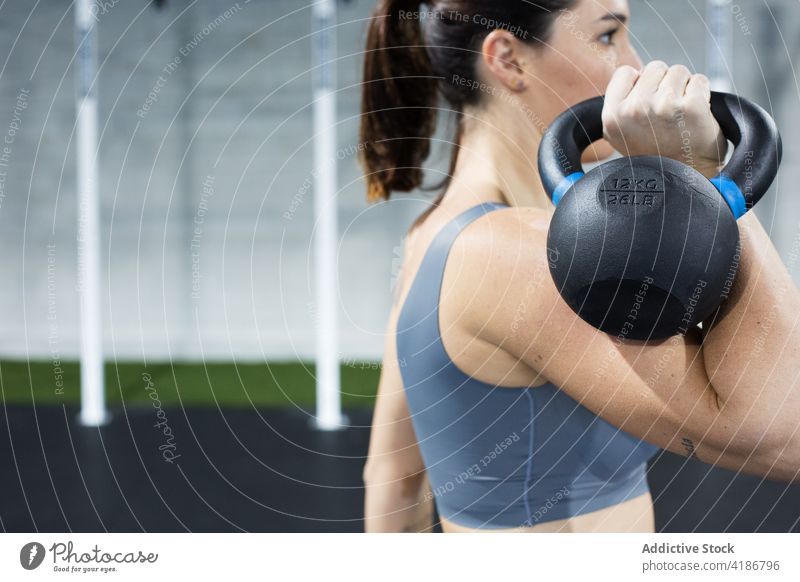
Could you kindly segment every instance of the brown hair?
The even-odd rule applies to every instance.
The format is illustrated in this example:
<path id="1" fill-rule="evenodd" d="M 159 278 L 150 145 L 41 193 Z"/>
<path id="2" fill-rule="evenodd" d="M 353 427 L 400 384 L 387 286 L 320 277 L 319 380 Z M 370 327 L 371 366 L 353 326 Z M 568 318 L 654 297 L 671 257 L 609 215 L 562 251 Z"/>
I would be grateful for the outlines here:
<path id="1" fill-rule="evenodd" d="M 438 96 L 442 96 L 456 113 L 457 128 L 448 173 L 441 182 L 424 190 L 443 189 L 432 205 L 416 222 L 421 222 L 439 203 L 454 171 L 462 132 L 461 118 L 465 106 L 479 104 L 481 93 L 455 79 L 476 80 L 476 64 L 482 41 L 494 29 L 503 28 L 530 43 L 542 43 L 547 40 L 558 12 L 572 6 L 578 0 L 430 0 L 420 9 L 420 0 L 379 0 L 369 24 L 363 75 L 360 136 L 361 149 L 360 160 L 366 175 L 368 202 L 388 200 L 392 191 L 407 192 L 423 186 L 422 164 L 430 153 L 430 139 L 436 127 Z"/>

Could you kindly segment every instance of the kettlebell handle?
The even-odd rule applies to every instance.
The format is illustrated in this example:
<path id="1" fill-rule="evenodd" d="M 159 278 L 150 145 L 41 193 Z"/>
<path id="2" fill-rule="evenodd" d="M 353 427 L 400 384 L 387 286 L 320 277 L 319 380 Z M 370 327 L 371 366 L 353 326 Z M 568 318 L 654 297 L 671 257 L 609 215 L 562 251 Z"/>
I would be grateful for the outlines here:
<path id="1" fill-rule="evenodd" d="M 731 158 L 719 174 L 710 180 L 725 199 L 737 219 L 755 205 L 766 192 L 776 176 L 782 157 L 782 141 L 774 119 L 760 106 L 744 98 L 732 94 L 712 91 L 710 101 L 711 111 L 720 126 L 725 137 L 733 143 L 734 149 Z M 592 143 L 602 138 L 603 132 L 601 116 L 605 97 L 598 96 L 579 103 L 559 115 L 545 132 L 538 153 L 538 164 L 543 184 L 555 205 L 572 185 L 584 175 L 580 160 L 582 152 Z"/>

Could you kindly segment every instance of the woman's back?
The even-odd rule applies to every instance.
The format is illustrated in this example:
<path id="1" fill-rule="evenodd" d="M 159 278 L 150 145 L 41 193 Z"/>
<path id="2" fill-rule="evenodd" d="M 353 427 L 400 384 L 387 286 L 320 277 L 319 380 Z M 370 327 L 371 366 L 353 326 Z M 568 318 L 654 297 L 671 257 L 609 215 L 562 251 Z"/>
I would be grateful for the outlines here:
<path id="1" fill-rule="evenodd" d="M 497 371 L 508 368 L 509 355 L 473 337 L 455 321 L 439 316 L 449 305 L 461 302 L 453 295 L 441 295 L 450 252 L 460 233 L 473 223 L 480 229 L 480 219 L 487 213 L 504 210 L 505 205 L 488 202 L 454 214 L 446 209 L 416 232 L 407 249 L 413 276 L 403 276 L 402 303 L 396 322 L 397 357 L 411 416 L 440 516 L 455 525 L 468 528 L 516 528 L 572 518 L 648 495 L 644 464 L 658 449 L 613 427 L 576 402 L 551 383 L 538 380 L 535 372 L 526 366 L 515 374 L 520 384 L 512 388 L 504 371 L 500 377 Z M 475 379 L 452 360 L 446 345 L 463 345 L 455 359 L 482 367 L 485 381 Z M 481 240 L 507 240 L 487 233 L 484 225 Z M 641 518 L 641 508 L 631 513 L 632 520 Z M 468 360 L 462 357 L 465 351 L 472 355 Z M 492 364 L 501 359 L 501 367 Z"/>
<path id="2" fill-rule="evenodd" d="M 682 67 L 654 61 L 644 67 L 627 35 L 628 4 L 573 0 L 548 0 L 542 3 L 460 2 L 461 14 L 479 14 L 518 24 L 532 35 L 523 42 L 506 30 L 476 27 L 473 19 L 436 17 L 422 21 L 407 17 L 404 1 L 380 1 L 369 27 L 365 56 L 360 135 L 368 201 L 388 200 L 394 192 L 410 192 L 423 185 L 423 166 L 431 151 L 443 96 L 456 121 L 452 160 L 440 186 L 446 195 L 408 239 L 404 278 L 389 320 L 368 460 L 365 467 L 367 530 L 418 531 L 429 526 L 431 506 L 423 497 L 427 461 L 435 487 L 458 477 L 483 450 L 533 421 L 533 430 L 507 446 L 494 475 L 525 482 L 548 471 L 536 465 L 538 446 L 561 427 L 560 416 L 578 423 L 577 431 L 564 430 L 564 441 L 581 440 L 577 435 L 596 434 L 617 445 L 615 428 L 603 435 L 582 429 L 598 424 L 583 412 L 566 415 L 558 408 L 577 409 L 565 396 L 611 425 L 658 448 L 737 471 L 796 482 L 800 460 L 796 423 L 800 402 L 795 386 L 800 362 L 800 346 L 800 294 L 756 217 L 750 212 L 738 220 L 742 243 L 740 268 L 727 300 L 712 319 L 667 340 L 642 342 L 603 333 L 581 320 L 561 297 L 550 276 L 547 238 L 555 191 L 548 191 L 536 171 L 536 156 L 548 125 L 566 108 L 591 97 L 605 94 L 602 118 L 604 138 L 582 153 L 581 162 L 605 159 L 616 149 L 624 155 L 656 155 L 685 161 L 686 134 L 691 136 L 692 164 L 710 180 L 721 170 L 727 142 L 710 109 L 710 81 Z M 423 304 L 439 293 L 440 301 L 399 314 L 432 240 L 452 219 L 480 202 L 506 202 L 514 208 L 492 211 L 462 229 L 441 263 L 424 280 L 441 281 L 441 289 L 419 295 Z M 652 527 L 652 511 L 643 495 L 615 506 L 523 530 L 636 531 Z M 585 439 L 572 461 L 570 479 L 582 462 L 595 457 Z M 575 26 L 597 42 L 575 43 Z M 509 410 L 509 422 L 496 421 L 500 410 Z M 445 531 L 459 531 L 458 525 L 442 520 Z M 445 438 L 438 435 L 451 426 L 460 426 Z"/>

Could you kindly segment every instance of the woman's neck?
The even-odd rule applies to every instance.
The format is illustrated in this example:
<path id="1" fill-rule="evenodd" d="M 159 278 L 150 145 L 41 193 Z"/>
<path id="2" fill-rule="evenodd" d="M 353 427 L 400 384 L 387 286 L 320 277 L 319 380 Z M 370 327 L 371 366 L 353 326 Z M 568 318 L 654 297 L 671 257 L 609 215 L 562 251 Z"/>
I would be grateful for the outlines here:
<path id="1" fill-rule="evenodd" d="M 465 111 L 461 121 L 464 125 L 456 166 L 448 192 L 458 192 L 458 196 L 470 198 L 470 202 L 497 201 L 513 206 L 534 207 L 552 211 L 553 206 L 541 183 L 537 166 L 537 154 L 542 132 L 522 113 L 521 107 L 505 104 L 507 106 Z"/>

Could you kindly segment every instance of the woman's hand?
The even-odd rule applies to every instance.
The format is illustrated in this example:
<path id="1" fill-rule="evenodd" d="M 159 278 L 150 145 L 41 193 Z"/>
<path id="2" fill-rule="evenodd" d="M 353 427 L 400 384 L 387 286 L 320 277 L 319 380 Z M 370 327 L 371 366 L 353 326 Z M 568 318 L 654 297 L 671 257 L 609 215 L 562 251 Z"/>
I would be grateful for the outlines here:
<path id="1" fill-rule="evenodd" d="M 668 66 L 663 61 L 651 61 L 640 72 L 630 66 L 622 66 L 616 70 L 607 88 L 602 116 L 605 139 L 624 156 L 655 155 L 675 159 L 693 167 L 708 177 L 716 175 L 727 153 L 727 141 L 710 110 L 710 86 L 707 77 L 701 74 L 693 74 L 683 65 Z"/>

